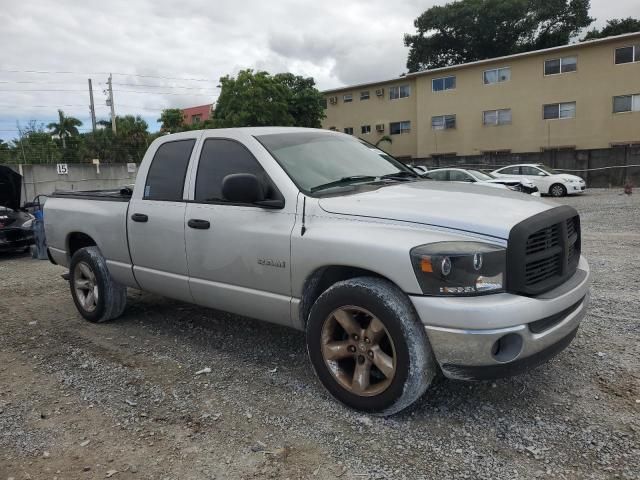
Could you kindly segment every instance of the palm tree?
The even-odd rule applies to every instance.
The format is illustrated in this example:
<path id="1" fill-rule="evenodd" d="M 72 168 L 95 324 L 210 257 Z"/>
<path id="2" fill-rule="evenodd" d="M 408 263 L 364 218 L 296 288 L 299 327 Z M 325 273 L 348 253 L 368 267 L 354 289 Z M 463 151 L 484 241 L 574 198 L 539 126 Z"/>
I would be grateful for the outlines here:
<path id="1" fill-rule="evenodd" d="M 51 130 L 51 134 L 56 135 L 62 140 L 63 148 L 66 148 L 66 138 L 70 136 L 79 135 L 78 127 L 82 125 L 82 122 L 78 119 L 74 117 L 66 116 L 62 110 L 58 110 L 59 118 L 59 122 L 57 123 L 53 122 L 47 125 L 47 128 Z"/>

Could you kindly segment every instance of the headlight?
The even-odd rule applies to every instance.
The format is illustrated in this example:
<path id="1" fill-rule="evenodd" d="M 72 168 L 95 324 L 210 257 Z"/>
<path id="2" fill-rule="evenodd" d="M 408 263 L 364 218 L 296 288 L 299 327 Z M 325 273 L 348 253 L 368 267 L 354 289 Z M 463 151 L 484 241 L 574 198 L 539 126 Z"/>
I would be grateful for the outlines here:
<path id="1" fill-rule="evenodd" d="M 419 284 L 424 294 L 436 296 L 470 296 L 503 292 L 505 283 L 506 253 L 505 248 L 478 242 L 462 242 L 441 242 L 415 247 L 410 252 L 411 261 Z"/>
<path id="2" fill-rule="evenodd" d="M 26 221 L 22 224 L 22 228 L 29 229 L 32 227 L 33 222 L 33 218 L 30 218 L 30 219 Z"/>

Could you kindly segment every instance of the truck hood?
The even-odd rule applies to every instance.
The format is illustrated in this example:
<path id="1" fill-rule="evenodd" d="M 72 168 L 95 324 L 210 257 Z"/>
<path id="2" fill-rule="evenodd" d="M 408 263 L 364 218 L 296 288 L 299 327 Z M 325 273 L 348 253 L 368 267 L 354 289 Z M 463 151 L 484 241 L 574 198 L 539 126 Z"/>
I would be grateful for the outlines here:
<path id="1" fill-rule="evenodd" d="M 536 214 L 553 208 L 557 205 L 539 198 L 506 189 L 498 189 L 477 185 L 458 184 L 453 182 L 418 181 L 409 183 L 401 183 L 348 195 L 320 198 L 319 203 L 320 208 L 329 213 L 359 216 L 416 223 L 447 228 L 490 236 L 502 239 L 508 239 L 511 228 L 518 223 Z"/>
<path id="2" fill-rule="evenodd" d="M 0 165 L 0 206 L 6 207 L 15 210 L 19 209 L 21 192 L 21 182 L 22 176 L 11 169 L 5 166 Z"/>

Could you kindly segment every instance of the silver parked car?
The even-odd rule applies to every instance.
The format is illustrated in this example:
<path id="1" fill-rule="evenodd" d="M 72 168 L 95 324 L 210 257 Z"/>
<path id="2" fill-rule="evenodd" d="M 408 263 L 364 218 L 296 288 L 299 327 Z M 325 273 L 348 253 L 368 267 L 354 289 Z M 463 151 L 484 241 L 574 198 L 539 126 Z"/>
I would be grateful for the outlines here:
<path id="1" fill-rule="evenodd" d="M 126 310 L 127 288 L 135 288 L 305 331 L 309 358 L 319 379 L 334 397 L 357 410 L 383 415 L 397 413 L 420 398 L 440 371 L 448 378 L 467 380 L 501 377 L 529 370 L 560 352 L 572 341 L 586 312 L 589 295 L 589 268 L 581 253 L 580 218 L 576 210 L 505 189 L 481 188 L 463 183 L 447 184 L 420 179 L 411 169 L 391 158 L 383 157 L 349 135 L 323 130 L 273 127 L 190 131 L 158 138 L 150 146 L 140 166 L 134 189 L 52 194 L 45 206 L 45 227 L 52 261 L 69 269 L 70 295 L 83 318 L 98 323 L 118 317 Z"/>

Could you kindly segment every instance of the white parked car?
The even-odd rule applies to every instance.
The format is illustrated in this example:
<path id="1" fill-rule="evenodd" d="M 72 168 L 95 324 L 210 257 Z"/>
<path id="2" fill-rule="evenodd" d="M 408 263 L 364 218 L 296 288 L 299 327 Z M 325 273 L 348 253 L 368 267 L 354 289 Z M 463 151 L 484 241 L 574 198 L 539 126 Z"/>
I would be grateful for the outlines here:
<path id="1" fill-rule="evenodd" d="M 538 188 L 542 194 L 547 194 L 556 197 L 561 197 L 566 195 L 582 193 L 586 190 L 586 183 L 581 177 L 557 172 L 550 168 L 541 164 L 520 164 L 497 169 L 491 173 L 498 177 L 513 177 L 526 178 L 532 181 Z"/>
<path id="2" fill-rule="evenodd" d="M 449 168 L 430 170 L 424 177 L 439 181 L 448 181 L 474 183 L 485 186 L 503 189 L 508 189 L 518 191 L 540 197 L 539 190 L 534 183 L 527 179 L 522 177 L 510 177 L 504 176 L 498 177 L 473 169 Z"/>

